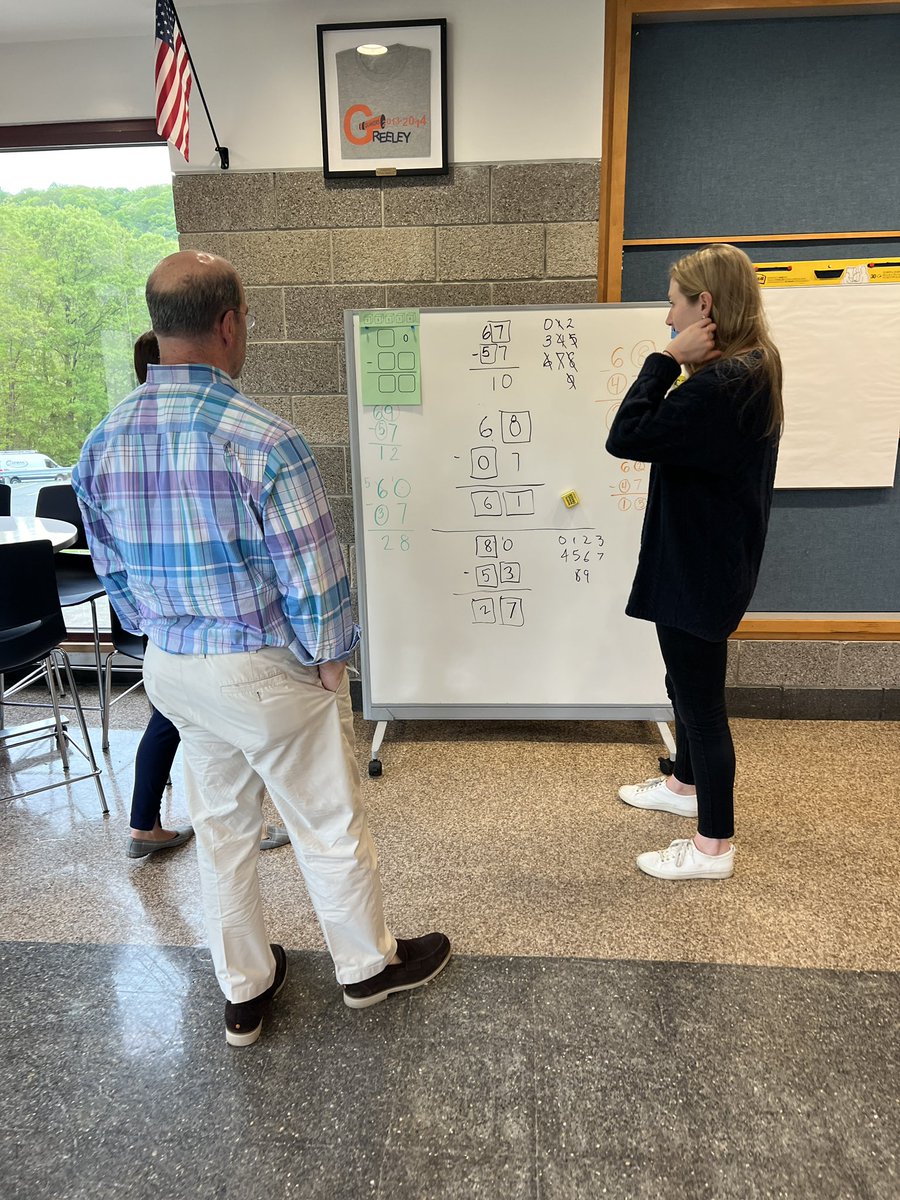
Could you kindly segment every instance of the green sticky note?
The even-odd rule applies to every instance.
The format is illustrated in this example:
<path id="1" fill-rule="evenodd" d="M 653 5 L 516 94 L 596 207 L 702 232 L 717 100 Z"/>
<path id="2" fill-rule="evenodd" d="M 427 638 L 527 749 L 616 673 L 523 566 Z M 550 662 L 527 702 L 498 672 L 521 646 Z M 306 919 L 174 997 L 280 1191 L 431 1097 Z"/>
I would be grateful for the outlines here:
<path id="1" fill-rule="evenodd" d="M 359 315 L 360 336 L 361 396 L 363 406 L 388 405 L 421 405 L 421 392 L 419 326 L 420 318 L 419 309 L 405 310 L 377 310 L 364 312 Z"/>

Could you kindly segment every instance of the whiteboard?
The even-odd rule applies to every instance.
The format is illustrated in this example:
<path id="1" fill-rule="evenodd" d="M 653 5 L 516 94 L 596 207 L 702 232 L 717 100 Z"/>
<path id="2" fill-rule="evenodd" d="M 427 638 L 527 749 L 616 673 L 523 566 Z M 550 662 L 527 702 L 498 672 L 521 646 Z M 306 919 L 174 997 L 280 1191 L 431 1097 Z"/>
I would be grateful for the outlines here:
<path id="1" fill-rule="evenodd" d="M 362 406 L 360 392 L 360 333 L 358 313 L 346 317 L 364 706 L 365 717 L 379 720 L 411 716 L 672 719 L 654 626 L 624 616 L 637 556 L 650 468 L 610 458 L 604 447 L 612 415 L 647 354 L 667 342 L 663 304 L 421 311 L 421 406 Z M 575 490 L 578 506 L 566 508 L 561 494 Z"/>

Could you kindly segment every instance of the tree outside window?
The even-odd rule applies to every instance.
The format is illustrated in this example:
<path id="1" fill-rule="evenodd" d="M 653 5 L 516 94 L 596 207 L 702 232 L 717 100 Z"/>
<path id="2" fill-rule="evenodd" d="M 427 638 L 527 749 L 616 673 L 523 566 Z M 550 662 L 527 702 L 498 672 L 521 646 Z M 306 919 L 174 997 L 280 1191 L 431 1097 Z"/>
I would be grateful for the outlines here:
<path id="1" fill-rule="evenodd" d="M 87 433 L 137 385 L 133 373 L 133 342 L 150 324 L 143 293 L 147 276 L 160 259 L 178 249 L 168 152 L 164 145 L 0 152 L 0 468 L 4 452 L 33 452 L 26 466 L 50 462 L 46 479 L 27 478 L 11 484 L 11 512 L 16 515 L 33 515 L 39 488 L 59 481 L 58 464 L 68 469 L 76 462 Z M 88 605 L 65 610 L 69 633 L 91 628 Z M 110 622 L 104 600 L 97 611 L 102 628 Z"/>
<path id="2" fill-rule="evenodd" d="M 66 466 L 75 463 L 86 435 L 134 386 L 132 350 L 134 339 L 150 325 L 143 293 L 147 276 L 160 259 L 178 248 L 167 153 L 162 147 L 113 147 L 100 151 L 71 150 L 0 155 L 0 450 L 32 450 Z M 24 482 L 14 489 L 13 512 L 32 513 L 38 485 Z M 130 186 L 128 181 L 148 177 L 148 156 L 160 182 Z M 28 180 L 45 176 L 50 169 L 53 183 L 28 187 Z M 55 182 L 60 178 L 84 178 L 85 173 L 96 182 Z M 134 169 L 135 154 L 145 156 L 141 168 Z M 79 169 L 74 158 L 93 163 Z"/>

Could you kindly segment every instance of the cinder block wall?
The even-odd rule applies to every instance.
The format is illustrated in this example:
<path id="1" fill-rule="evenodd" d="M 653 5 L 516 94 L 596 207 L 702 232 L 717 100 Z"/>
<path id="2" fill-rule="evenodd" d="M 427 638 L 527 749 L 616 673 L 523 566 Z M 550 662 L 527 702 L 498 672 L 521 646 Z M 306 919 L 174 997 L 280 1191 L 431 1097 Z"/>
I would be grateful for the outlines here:
<path id="1" fill-rule="evenodd" d="M 324 181 L 320 171 L 190 174 L 175 177 L 175 210 L 182 248 L 204 249 L 230 259 L 242 275 L 256 323 L 241 383 L 246 393 L 296 424 L 311 445 L 323 475 L 355 589 L 355 558 L 342 317 L 345 308 L 592 303 L 596 298 L 599 163 L 581 161 L 531 164 L 455 164 L 449 176 L 370 180 Z M 729 670 L 734 715 L 762 716 L 900 718 L 900 643 L 732 643 Z"/>

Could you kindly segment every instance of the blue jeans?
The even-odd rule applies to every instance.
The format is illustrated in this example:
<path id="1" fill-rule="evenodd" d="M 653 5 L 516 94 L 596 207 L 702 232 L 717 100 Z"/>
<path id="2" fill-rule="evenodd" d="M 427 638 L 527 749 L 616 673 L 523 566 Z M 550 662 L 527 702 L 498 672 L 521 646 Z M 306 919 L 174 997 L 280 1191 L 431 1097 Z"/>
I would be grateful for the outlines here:
<path id="1" fill-rule="evenodd" d="M 696 786 L 698 807 L 698 832 L 703 836 L 715 839 L 731 838 L 734 832 L 733 792 L 735 773 L 735 753 L 726 711 L 725 688 L 727 641 L 710 642 L 675 628 L 657 625 L 657 635 L 667 672 L 665 684 L 675 712 L 676 738 L 675 778 L 684 784 Z"/>

